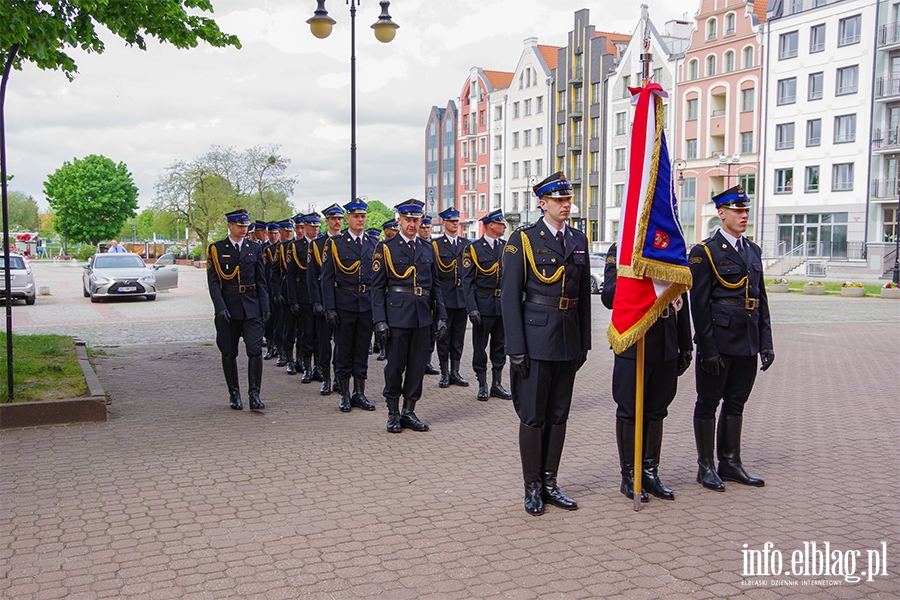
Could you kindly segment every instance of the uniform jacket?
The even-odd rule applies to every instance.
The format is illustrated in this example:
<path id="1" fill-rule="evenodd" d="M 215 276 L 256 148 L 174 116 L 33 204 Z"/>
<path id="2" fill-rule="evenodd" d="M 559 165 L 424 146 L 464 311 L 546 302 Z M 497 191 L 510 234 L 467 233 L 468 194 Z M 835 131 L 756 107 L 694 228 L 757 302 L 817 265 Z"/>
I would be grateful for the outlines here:
<path id="1" fill-rule="evenodd" d="M 375 249 L 372 265 L 373 275 L 373 288 L 372 303 L 374 323 L 386 321 L 390 327 L 407 328 L 429 327 L 435 319 L 446 319 L 446 312 L 438 277 L 436 257 L 432 244 L 417 239 L 414 253 L 402 236 L 398 234 L 389 240 L 379 242 Z M 428 296 L 387 290 L 392 286 L 416 287 L 429 291 Z"/>
<path id="2" fill-rule="evenodd" d="M 324 234 L 317 237 L 309 247 L 309 256 L 307 264 L 307 284 L 311 303 L 322 303 L 321 272 L 324 248 L 329 238 L 328 234 Z"/>
<path id="3" fill-rule="evenodd" d="M 683 293 L 679 300 L 670 305 L 667 312 L 668 316 L 658 318 L 645 334 L 645 362 L 660 362 L 678 359 L 679 350 L 691 351 L 692 347 L 689 302 L 687 293 Z M 607 254 L 601 300 L 607 308 L 612 309 L 617 280 L 617 246 L 613 243 Z M 636 356 L 636 346 L 631 346 L 618 356 L 635 360 Z"/>
<path id="4" fill-rule="evenodd" d="M 283 273 L 283 293 L 286 301 L 289 305 L 298 304 L 311 304 L 309 289 L 307 282 L 307 265 L 309 254 L 309 241 L 306 236 L 283 243 L 283 250 L 285 265 Z"/>
<path id="5" fill-rule="evenodd" d="M 470 242 L 467 238 L 457 235 L 455 247 L 446 236 L 441 236 L 429 241 L 435 251 L 437 257 L 438 277 L 441 287 L 445 307 L 452 309 L 466 309 L 466 300 L 461 278 L 462 264 L 462 257 Z"/>
<path id="6" fill-rule="evenodd" d="M 533 225 L 515 230 L 504 248 L 501 303 L 507 355 L 526 354 L 533 359 L 548 361 L 566 361 L 580 358 L 583 352 L 591 348 L 590 276 L 586 236 L 581 232 L 566 226 L 566 247 L 565 254 L 541 218 Z M 535 294 L 551 298 L 578 299 L 578 305 L 570 310 L 524 301 L 524 294 Z M 526 236 L 530 246 L 530 252 L 525 244 Z M 540 278 L 553 281 L 544 282 Z"/>
<path id="7" fill-rule="evenodd" d="M 498 238 L 492 247 L 484 237 L 482 237 L 468 245 L 462 259 L 462 271 L 463 287 L 465 295 L 467 312 L 478 311 L 484 316 L 498 316 L 502 315 L 500 296 L 494 291 L 500 289 L 502 272 L 501 262 L 506 241 Z"/>
<path id="8" fill-rule="evenodd" d="M 227 308 L 233 320 L 240 320 L 260 318 L 263 312 L 269 312 L 269 295 L 261 246 L 257 242 L 246 240 L 242 242 L 239 253 L 227 237 L 210 245 L 207 252 L 207 275 L 209 292 L 217 314 Z M 246 290 L 241 293 L 241 285 Z"/>
<path id="9" fill-rule="evenodd" d="M 363 234 L 361 238 L 361 249 L 357 244 L 348 229 L 340 235 L 329 239 L 324 246 L 322 272 L 322 287 L 323 305 L 326 310 L 339 310 L 357 313 L 372 311 L 372 261 L 376 245 L 370 236 Z M 345 289 L 352 286 L 356 289 Z"/>
<path id="10" fill-rule="evenodd" d="M 269 291 L 272 296 L 283 294 L 282 284 L 283 256 L 282 248 L 283 244 L 280 240 L 269 245 L 266 249 L 265 258 L 269 284 Z"/>
<path id="11" fill-rule="evenodd" d="M 695 339 L 700 357 L 706 358 L 721 354 L 740 356 L 750 356 L 758 354 L 761 349 L 773 349 L 770 316 L 764 282 L 760 247 L 752 242 L 748 243 L 746 263 L 721 233 L 721 231 L 690 249 L 690 262 L 693 284 L 690 291 L 691 307 L 695 330 Z M 743 306 L 717 303 L 718 299 L 731 299 L 743 302 L 745 298 L 759 299 L 758 308 L 749 311 Z"/>

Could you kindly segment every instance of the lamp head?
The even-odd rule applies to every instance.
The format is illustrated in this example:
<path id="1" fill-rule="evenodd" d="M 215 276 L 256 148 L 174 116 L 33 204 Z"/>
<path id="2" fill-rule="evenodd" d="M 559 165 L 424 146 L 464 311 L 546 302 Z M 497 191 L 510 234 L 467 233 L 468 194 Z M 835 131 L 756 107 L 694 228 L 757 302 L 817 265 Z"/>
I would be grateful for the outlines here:
<path id="1" fill-rule="evenodd" d="M 381 0 L 379 4 L 381 5 L 381 13 L 378 20 L 371 26 L 375 33 L 376 39 L 383 43 L 388 43 L 393 40 L 399 27 L 391 19 L 388 10 L 390 4 L 389 0 Z"/>
<path id="2" fill-rule="evenodd" d="M 311 33 L 316 37 L 320 39 L 327 38 L 330 34 L 336 21 L 329 16 L 325 7 L 325 0 L 317 0 L 318 6 L 314 13 L 314 16 L 306 21 L 310 26 Z"/>

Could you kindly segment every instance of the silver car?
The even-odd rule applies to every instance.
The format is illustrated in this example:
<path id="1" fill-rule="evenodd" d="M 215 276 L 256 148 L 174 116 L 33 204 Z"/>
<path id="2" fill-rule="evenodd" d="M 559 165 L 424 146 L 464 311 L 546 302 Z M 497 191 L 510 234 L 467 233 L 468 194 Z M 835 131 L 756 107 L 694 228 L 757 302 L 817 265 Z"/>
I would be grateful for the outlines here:
<path id="1" fill-rule="evenodd" d="M 589 255 L 590 263 L 590 288 L 591 294 L 597 294 L 601 293 L 603 289 L 605 262 L 605 255 L 596 253 L 592 253 Z"/>
<path id="2" fill-rule="evenodd" d="M 27 305 L 34 305 L 36 300 L 36 289 L 33 271 L 27 259 L 19 253 L 10 253 L 10 294 L 13 299 L 24 299 Z M 5 298 L 6 293 L 5 278 L 3 271 L 6 265 L 4 256 L 0 253 L 0 291 L 0 298 Z"/>
<path id="3" fill-rule="evenodd" d="M 84 297 L 90 297 L 92 302 L 96 302 L 103 298 L 118 298 L 132 296 L 143 296 L 148 300 L 156 300 L 156 292 L 177 287 L 178 270 L 176 266 L 163 255 L 152 267 L 146 265 L 140 255 L 129 253 L 108 253 L 104 254 L 95 254 L 84 268 L 83 277 L 83 289 Z"/>

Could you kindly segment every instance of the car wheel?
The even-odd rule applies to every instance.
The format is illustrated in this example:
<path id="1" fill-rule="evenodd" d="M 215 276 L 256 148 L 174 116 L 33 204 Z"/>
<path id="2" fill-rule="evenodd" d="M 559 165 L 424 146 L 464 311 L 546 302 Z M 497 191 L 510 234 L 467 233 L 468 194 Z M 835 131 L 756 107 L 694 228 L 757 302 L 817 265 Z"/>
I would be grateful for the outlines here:
<path id="1" fill-rule="evenodd" d="M 34 305 L 36 301 L 36 297 L 32 296 L 33 297 L 26 297 L 25 301 L 26 303 L 26 305 Z"/>
<path id="2" fill-rule="evenodd" d="M 89 291 L 85 288 L 83 286 L 83 294 L 85 298 L 89 298 L 91 296 Z"/>
<path id="3" fill-rule="evenodd" d="M 100 298 L 92 295 L 90 295 L 90 299 L 92 303 L 98 303 L 100 300 Z"/>
<path id="4" fill-rule="evenodd" d="M 149 294 L 145 296 L 148 301 L 154 301 L 156 298 L 156 294 Z"/>
<path id="5" fill-rule="evenodd" d="M 593 276 L 590 279 L 590 293 L 593 294 L 598 294 L 600 291 L 596 280 Z"/>

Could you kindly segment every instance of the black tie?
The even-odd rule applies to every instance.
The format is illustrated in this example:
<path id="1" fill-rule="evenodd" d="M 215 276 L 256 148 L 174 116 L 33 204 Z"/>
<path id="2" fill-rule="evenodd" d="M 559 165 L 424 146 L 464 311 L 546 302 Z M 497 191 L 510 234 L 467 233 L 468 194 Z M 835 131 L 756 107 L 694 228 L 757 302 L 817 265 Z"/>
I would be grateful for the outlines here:
<path id="1" fill-rule="evenodd" d="M 356 240 L 356 244 L 359 250 L 360 249 L 361 251 L 362 243 L 362 239 L 361 237 L 357 237 Z"/>
<path id="2" fill-rule="evenodd" d="M 741 238 L 739 238 L 736 243 L 737 249 L 741 257 L 746 264 L 746 241 Z"/>
<path id="3" fill-rule="evenodd" d="M 415 239 L 409 241 L 409 246 L 410 250 L 414 252 L 415 250 Z"/>
<path id="4" fill-rule="evenodd" d="M 564 254 L 565 251 L 565 244 L 563 234 L 560 230 L 556 235 L 556 239 L 560 245 Z"/>

